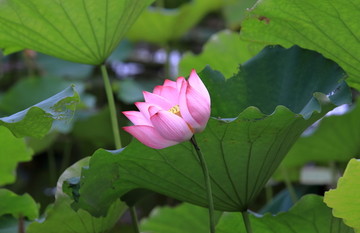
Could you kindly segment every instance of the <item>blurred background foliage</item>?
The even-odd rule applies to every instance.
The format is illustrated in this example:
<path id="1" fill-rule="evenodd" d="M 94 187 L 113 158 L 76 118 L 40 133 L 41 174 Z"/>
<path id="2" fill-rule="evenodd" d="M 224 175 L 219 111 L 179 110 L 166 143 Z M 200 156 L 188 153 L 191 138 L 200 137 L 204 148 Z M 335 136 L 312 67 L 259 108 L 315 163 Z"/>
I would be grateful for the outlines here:
<path id="1" fill-rule="evenodd" d="M 28 220 L 36 219 L 36 202 L 40 207 L 40 215 L 45 212 L 51 215 L 56 209 L 65 215 L 73 211 L 68 209 L 70 201 L 60 194 L 56 187 L 60 175 L 71 165 L 80 160 L 75 166 L 79 168 L 89 162 L 86 158 L 99 148 L 114 149 L 109 112 L 100 71 L 96 66 L 73 63 L 29 50 L 26 50 L 6 56 L 0 55 L 0 118 L 8 116 L 28 108 L 58 93 L 73 84 L 80 100 L 70 121 L 60 121 L 55 123 L 48 134 L 41 138 L 32 137 L 16 138 L 5 128 L 0 126 L 0 142 L 8 145 L 9 149 L 0 155 L 0 185 L 12 192 L 19 194 L 28 193 L 35 201 L 29 200 L 28 196 L 18 196 L 21 200 L 31 202 L 24 217 Z M 253 44 L 239 39 L 240 24 L 246 14 L 246 10 L 255 4 L 256 0 L 157 0 L 143 13 L 106 62 L 109 69 L 121 127 L 129 124 L 120 111 L 135 109 L 133 102 L 142 101 L 142 90 L 152 91 L 153 87 L 162 83 L 165 78 L 173 79 L 180 75 L 187 76 L 191 68 L 196 68 L 199 72 L 207 65 L 222 72 L 227 79 L 238 72 L 239 65 L 256 55 L 265 45 Z M 336 115 L 327 117 L 310 128 L 295 145 L 274 176 L 251 208 L 260 212 L 270 211 L 274 213 L 288 210 L 293 204 L 290 196 L 294 193 L 299 197 L 307 193 L 316 193 L 322 195 L 324 190 L 335 185 L 337 179 L 344 170 L 348 159 L 358 155 L 359 128 L 358 123 L 360 108 L 355 105 L 335 110 Z M 125 210 L 121 203 L 116 203 L 106 226 L 94 225 L 95 232 L 132 232 L 129 213 L 125 213 L 119 222 L 115 221 Z M 157 194 L 152 193 L 138 204 L 138 212 L 140 217 L 145 219 L 154 207 L 160 208 L 160 215 L 166 215 L 168 206 L 161 210 L 162 205 L 174 206 L 178 204 L 176 200 Z M 0 218 L 0 232 L 17 232 L 17 223 L 12 216 L 6 215 Z M 152 216 L 142 223 L 145 230 L 166 229 L 167 222 Z M 207 222 L 204 218 L 205 211 L 199 207 L 190 207 L 186 205 L 178 207 L 177 211 L 195 213 L 200 222 Z M 29 227 L 30 232 L 50 232 L 46 225 Z M 127 145 L 132 138 L 121 130 L 122 145 Z M 81 211 L 77 217 L 92 222 L 92 217 Z M 13 198 L 11 193 L 0 192 L 5 198 Z M 194 229 L 202 230 L 203 225 L 195 225 Z M 176 219 L 176 212 L 170 214 L 172 220 Z M 359 93 L 353 89 L 354 100 Z M 81 226 L 76 226 L 79 232 L 83 232 Z M 54 204 L 55 194 L 60 196 Z M 287 190 L 291 181 L 295 184 Z M 56 216 L 52 215 L 52 221 L 56 222 Z M 8 154 L 19 155 L 16 159 Z M 345 139 L 349 144 L 341 144 Z"/>

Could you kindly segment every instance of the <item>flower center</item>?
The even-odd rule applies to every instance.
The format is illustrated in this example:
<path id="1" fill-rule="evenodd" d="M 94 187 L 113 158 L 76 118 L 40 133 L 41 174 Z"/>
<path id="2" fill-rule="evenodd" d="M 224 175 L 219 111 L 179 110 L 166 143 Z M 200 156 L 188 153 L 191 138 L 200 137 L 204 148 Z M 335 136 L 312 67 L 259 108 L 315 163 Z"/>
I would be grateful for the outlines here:
<path id="1" fill-rule="evenodd" d="M 174 106 L 168 110 L 170 112 L 181 117 L 181 115 L 179 105 L 176 105 Z"/>
<path id="2" fill-rule="evenodd" d="M 179 105 L 176 105 L 174 106 L 170 109 L 168 111 L 180 117 L 182 117 L 180 112 L 180 108 Z M 194 133 L 195 133 L 195 131 L 192 126 L 188 123 L 186 122 L 190 130 Z"/>

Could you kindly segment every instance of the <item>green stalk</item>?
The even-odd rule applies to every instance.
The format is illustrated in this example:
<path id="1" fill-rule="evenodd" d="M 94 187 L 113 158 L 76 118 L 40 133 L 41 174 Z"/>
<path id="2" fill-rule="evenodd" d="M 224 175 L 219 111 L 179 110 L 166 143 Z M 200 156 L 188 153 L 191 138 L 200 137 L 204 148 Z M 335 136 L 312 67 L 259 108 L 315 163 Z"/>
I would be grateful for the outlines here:
<path id="1" fill-rule="evenodd" d="M 190 140 L 194 147 L 200 162 L 202 168 L 205 181 L 206 189 L 207 193 L 208 205 L 209 213 L 210 227 L 210 231 L 211 233 L 215 233 L 215 224 L 214 211 L 214 207 L 212 193 L 210 178 L 207 166 L 205 160 L 205 159 L 196 141 L 195 136 L 193 136 Z"/>
<path id="2" fill-rule="evenodd" d="M 135 232 L 136 233 L 140 233 L 139 225 L 137 216 L 135 207 L 134 206 L 130 206 L 129 208 L 132 219 L 133 224 L 133 228 Z"/>
<path id="3" fill-rule="evenodd" d="M 113 94 L 111 85 L 106 67 L 103 63 L 101 66 L 101 70 L 105 87 L 110 114 L 112 127 L 116 149 L 118 149 L 122 148 L 121 140 L 120 135 L 118 123 L 118 117 Z M 133 206 L 129 207 L 129 208 L 132 218 L 132 224 L 134 229 L 136 233 L 140 233 L 137 216 L 136 213 L 135 208 L 136 207 Z"/>
<path id="4" fill-rule="evenodd" d="M 290 195 L 291 199 L 294 205 L 298 200 L 298 197 L 294 188 L 291 182 L 287 172 L 285 169 L 282 169 L 282 173 L 283 173 L 284 180 L 286 187 L 287 188 Z"/>
<path id="5" fill-rule="evenodd" d="M 252 229 L 251 224 L 248 213 L 247 211 L 243 211 L 242 213 L 241 211 L 243 219 L 246 230 L 247 233 L 251 233 L 253 232 Z"/>
<path id="6" fill-rule="evenodd" d="M 115 145 L 116 149 L 118 149 L 122 148 L 118 123 L 118 120 L 116 108 L 113 94 L 111 85 L 107 71 L 106 67 L 103 63 L 101 66 L 101 70 L 106 92 L 108 104 L 110 112 L 111 121 L 112 129 L 114 137 Z"/>
<path id="7" fill-rule="evenodd" d="M 20 214 L 19 218 L 18 219 L 18 233 L 25 233 L 25 226 L 24 217 Z"/>
<path id="8" fill-rule="evenodd" d="M 336 188 L 338 178 L 337 175 L 337 167 L 335 162 L 333 161 L 329 163 L 329 165 L 331 172 L 331 181 L 330 186 L 332 189 Z"/>

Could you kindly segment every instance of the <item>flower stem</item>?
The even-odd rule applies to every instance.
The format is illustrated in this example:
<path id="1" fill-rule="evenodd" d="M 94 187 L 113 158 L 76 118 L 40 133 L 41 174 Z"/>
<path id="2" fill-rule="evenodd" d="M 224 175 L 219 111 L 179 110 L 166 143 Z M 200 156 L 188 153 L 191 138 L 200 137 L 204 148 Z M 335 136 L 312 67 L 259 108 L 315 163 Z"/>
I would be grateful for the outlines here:
<path id="1" fill-rule="evenodd" d="M 138 225 L 138 220 L 135 207 L 134 206 L 130 206 L 129 208 L 132 219 L 133 226 L 135 233 L 140 233 L 139 224 Z"/>
<path id="2" fill-rule="evenodd" d="M 338 177 L 337 176 L 337 167 L 335 162 L 333 161 L 329 163 L 329 167 L 331 172 L 331 180 L 330 187 L 333 189 L 335 189 L 337 184 Z"/>
<path id="3" fill-rule="evenodd" d="M 211 233 L 215 233 L 215 224 L 214 211 L 214 207 L 212 193 L 210 178 L 207 166 L 205 160 L 205 159 L 196 141 L 195 136 L 193 136 L 190 140 L 194 147 L 200 162 L 202 168 L 205 181 L 206 189 L 207 193 L 208 205 L 209 213 L 210 227 L 210 231 Z"/>
<path id="4" fill-rule="evenodd" d="M 289 177 L 288 173 L 286 169 L 282 169 L 282 172 L 285 184 L 288 191 L 290 195 L 291 199 L 294 205 L 298 200 L 298 197 L 294 188 Z"/>
<path id="5" fill-rule="evenodd" d="M 119 130 L 117 112 L 116 108 L 113 94 L 112 89 L 107 70 L 105 64 L 102 64 L 100 68 L 101 68 L 102 75 L 104 83 L 110 113 L 111 122 L 115 145 L 116 149 L 118 149 L 122 148 L 121 139 Z M 136 233 L 140 233 L 137 216 L 136 214 L 135 207 L 131 206 L 129 209 L 131 214 L 132 220 L 132 224 Z"/>
<path id="6" fill-rule="evenodd" d="M 101 70 L 106 92 L 108 104 L 110 112 L 111 123 L 113 132 L 115 145 L 116 149 L 120 149 L 122 147 L 121 142 L 119 129 L 118 125 L 118 121 L 116 108 L 113 94 L 112 89 L 107 71 L 106 67 L 103 63 L 101 66 Z"/>
<path id="7" fill-rule="evenodd" d="M 249 216 L 247 211 L 243 211 L 242 214 L 243 220 L 245 225 L 246 231 L 247 233 L 251 233 L 253 232 L 252 230 L 250 221 Z"/>
<path id="8" fill-rule="evenodd" d="M 18 219 L 18 233 L 25 233 L 25 225 L 24 218 L 21 214 Z"/>

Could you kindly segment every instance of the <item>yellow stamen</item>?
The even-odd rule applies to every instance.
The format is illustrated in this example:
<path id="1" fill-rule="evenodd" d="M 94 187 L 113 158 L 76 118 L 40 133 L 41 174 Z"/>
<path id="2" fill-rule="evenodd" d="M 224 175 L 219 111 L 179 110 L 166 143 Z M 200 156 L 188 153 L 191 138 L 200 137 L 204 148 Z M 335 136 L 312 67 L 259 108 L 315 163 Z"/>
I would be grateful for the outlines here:
<path id="1" fill-rule="evenodd" d="M 173 106 L 171 109 L 167 110 L 172 113 L 181 117 L 181 115 L 179 105 L 177 105 Z"/>
<path id="2" fill-rule="evenodd" d="M 174 106 L 170 109 L 168 111 L 180 117 L 182 117 L 180 111 L 179 105 L 176 105 Z M 193 133 L 195 133 L 195 131 L 191 126 L 191 125 L 187 123 L 187 124 L 189 128 L 192 132 Z"/>

